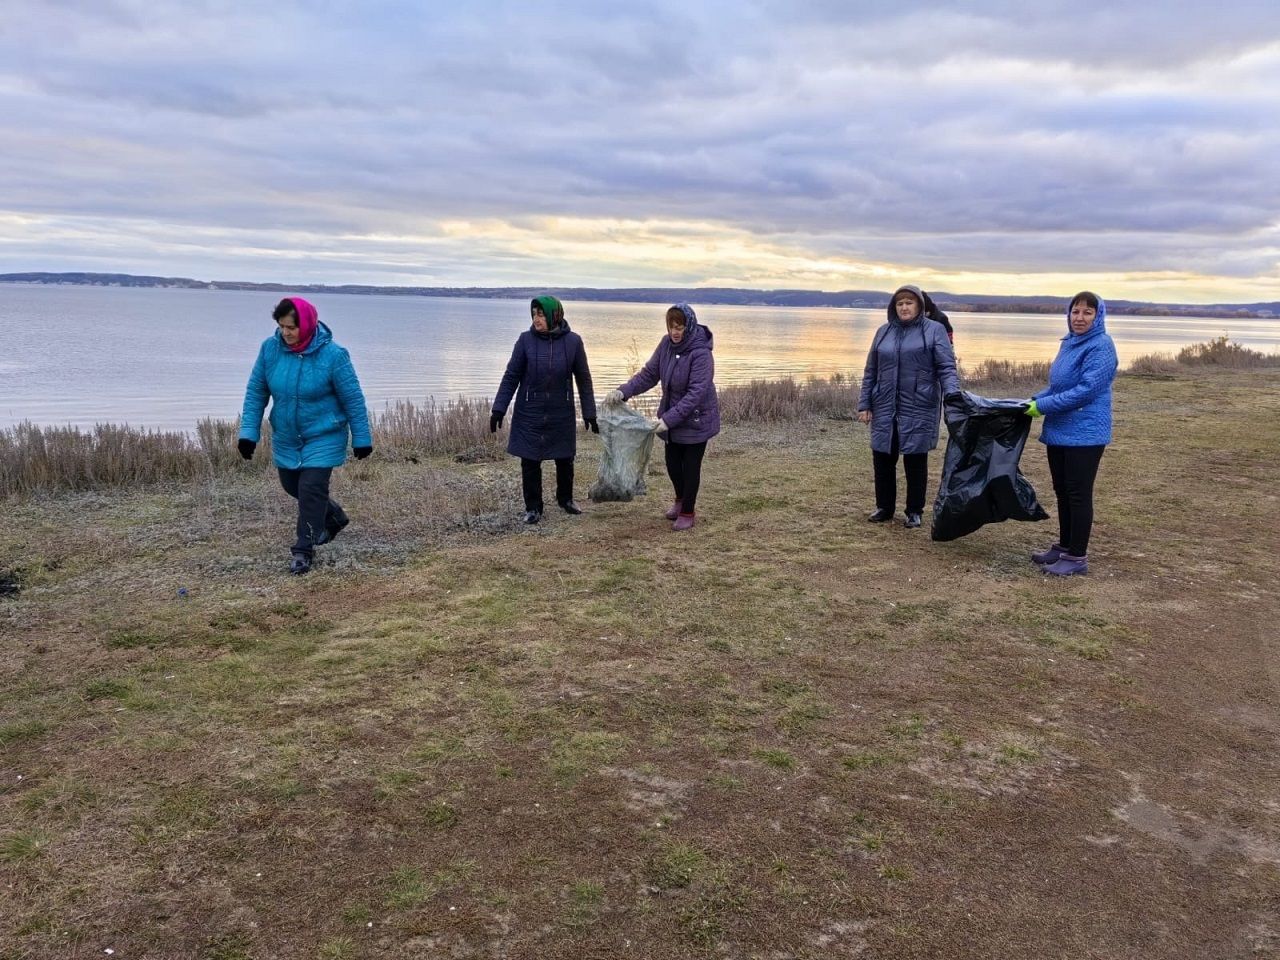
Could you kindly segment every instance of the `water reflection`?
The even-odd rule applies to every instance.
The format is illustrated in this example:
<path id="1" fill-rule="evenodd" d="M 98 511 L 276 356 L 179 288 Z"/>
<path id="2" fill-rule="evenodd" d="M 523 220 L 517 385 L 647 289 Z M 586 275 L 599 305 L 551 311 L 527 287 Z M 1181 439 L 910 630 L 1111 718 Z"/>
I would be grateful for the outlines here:
<path id="1" fill-rule="evenodd" d="M 200 416 L 235 417 L 258 345 L 274 328 L 270 313 L 278 296 L 258 292 L 0 285 L 0 342 L 6 346 L 0 369 L 0 426 L 24 420 L 85 425 L 108 421 L 171 429 L 189 429 Z M 372 407 L 402 399 L 493 396 L 517 335 L 529 326 L 528 301 L 447 299 L 323 294 L 310 297 L 339 342 L 350 349 Z M 859 374 L 874 331 L 885 318 L 884 310 L 695 305 L 700 319 L 714 331 L 717 382 L 724 385 L 787 375 Z M 652 352 L 664 330 L 665 304 L 566 302 L 568 323 L 584 337 L 598 395 L 626 379 Z M 1152 351 L 1171 351 L 1224 334 L 1254 349 L 1280 351 L 1280 321 L 1108 316 L 1108 326 L 1123 362 Z M 1042 360 L 1051 359 L 1066 328 L 1064 316 L 1001 314 L 952 314 L 960 362 L 972 366 L 988 358 Z"/>

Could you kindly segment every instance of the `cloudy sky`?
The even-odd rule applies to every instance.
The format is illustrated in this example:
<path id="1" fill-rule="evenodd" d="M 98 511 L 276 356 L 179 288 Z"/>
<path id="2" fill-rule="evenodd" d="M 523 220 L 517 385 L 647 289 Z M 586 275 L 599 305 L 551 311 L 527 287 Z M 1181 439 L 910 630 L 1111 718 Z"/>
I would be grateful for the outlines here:
<path id="1" fill-rule="evenodd" d="M 1199 302 L 1280 299 L 1280 9 L 1276 1 L 985 0 L 968 4 L 840 0 L 411 3 L 380 0 L 186 0 L 7 0 L 0 28 L 0 271 L 87 270 L 265 281 L 434 285 L 667 285 L 885 289 L 909 280 L 951 292 L 1068 294 L 1088 285 L 1111 297 Z"/>

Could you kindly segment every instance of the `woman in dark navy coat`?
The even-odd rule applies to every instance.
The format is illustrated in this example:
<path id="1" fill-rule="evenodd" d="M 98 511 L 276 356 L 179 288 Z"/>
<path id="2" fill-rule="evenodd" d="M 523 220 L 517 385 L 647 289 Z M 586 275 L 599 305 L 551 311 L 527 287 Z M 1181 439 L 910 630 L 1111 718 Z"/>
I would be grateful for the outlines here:
<path id="1" fill-rule="evenodd" d="M 518 337 L 491 410 L 490 431 L 497 432 L 514 395 L 515 405 L 507 451 L 521 459 L 526 524 L 535 524 L 542 518 L 543 506 L 541 462 L 554 459 L 556 466 L 556 502 L 565 512 L 576 515 L 582 512 L 573 499 L 573 470 L 576 447 L 576 420 L 571 381 L 576 381 L 585 429 L 599 433 L 592 381 L 582 338 L 568 328 L 562 305 L 555 297 L 543 296 L 531 300 L 532 326 Z"/>

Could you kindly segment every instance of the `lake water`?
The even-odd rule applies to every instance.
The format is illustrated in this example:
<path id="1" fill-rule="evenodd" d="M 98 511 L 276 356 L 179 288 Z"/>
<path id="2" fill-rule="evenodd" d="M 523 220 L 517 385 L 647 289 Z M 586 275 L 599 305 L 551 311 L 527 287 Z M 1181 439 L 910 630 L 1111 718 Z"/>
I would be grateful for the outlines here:
<path id="1" fill-rule="evenodd" d="M 26 420 L 41 424 L 128 423 L 137 426 L 189 431 L 200 417 L 233 418 L 239 413 L 245 382 L 260 342 L 275 329 L 270 313 L 280 296 L 262 292 L 0 284 L 0 428 Z M 339 343 L 349 348 L 372 410 L 394 400 L 494 395 L 516 336 L 529 325 L 527 301 L 320 294 L 309 296 Z M 885 318 L 884 310 L 698 305 L 699 318 L 715 332 L 716 382 L 723 385 L 776 377 L 860 373 L 873 332 Z M 664 330 L 662 304 L 567 302 L 568 324 L 584 338 L 598 395 L 622 382 L 652 351 Z M 1269 352 L 1280 350 L 1280 321 L 1112 316 L 1107 323 L 1123 362 L 1152 351 L 1170 351 L 1226 333 L 1244 345 Z M 960 363 L 971 365 L 992 357 L 1020 360 L 1052 359 L 1066 325 L 1062 316 L 953 313 Z"/>

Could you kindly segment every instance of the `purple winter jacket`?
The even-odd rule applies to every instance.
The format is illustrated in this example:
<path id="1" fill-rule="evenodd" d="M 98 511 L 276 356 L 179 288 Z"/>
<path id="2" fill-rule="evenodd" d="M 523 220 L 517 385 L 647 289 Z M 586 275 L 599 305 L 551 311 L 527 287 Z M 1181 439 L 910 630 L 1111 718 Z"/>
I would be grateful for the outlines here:
<path id="1" fill-rule="evenodd" d="M 664 336 L 653 354 L 641 370 L 619 389 L 625 400 L 645 392 L 660 382 L 663 392 L 657 414 L 668 424 L 668 432 L 659 436 L 679 444 L 697 444 L 710 439 L 720 432 L 720 415 L 714 379 L 713 336 L 711 330 L 699 324 L 692 306 L 683 303 L 675 305 L 686 317 L 685 335 L 679 345 L 673 344 L 669 335 Z"/>

